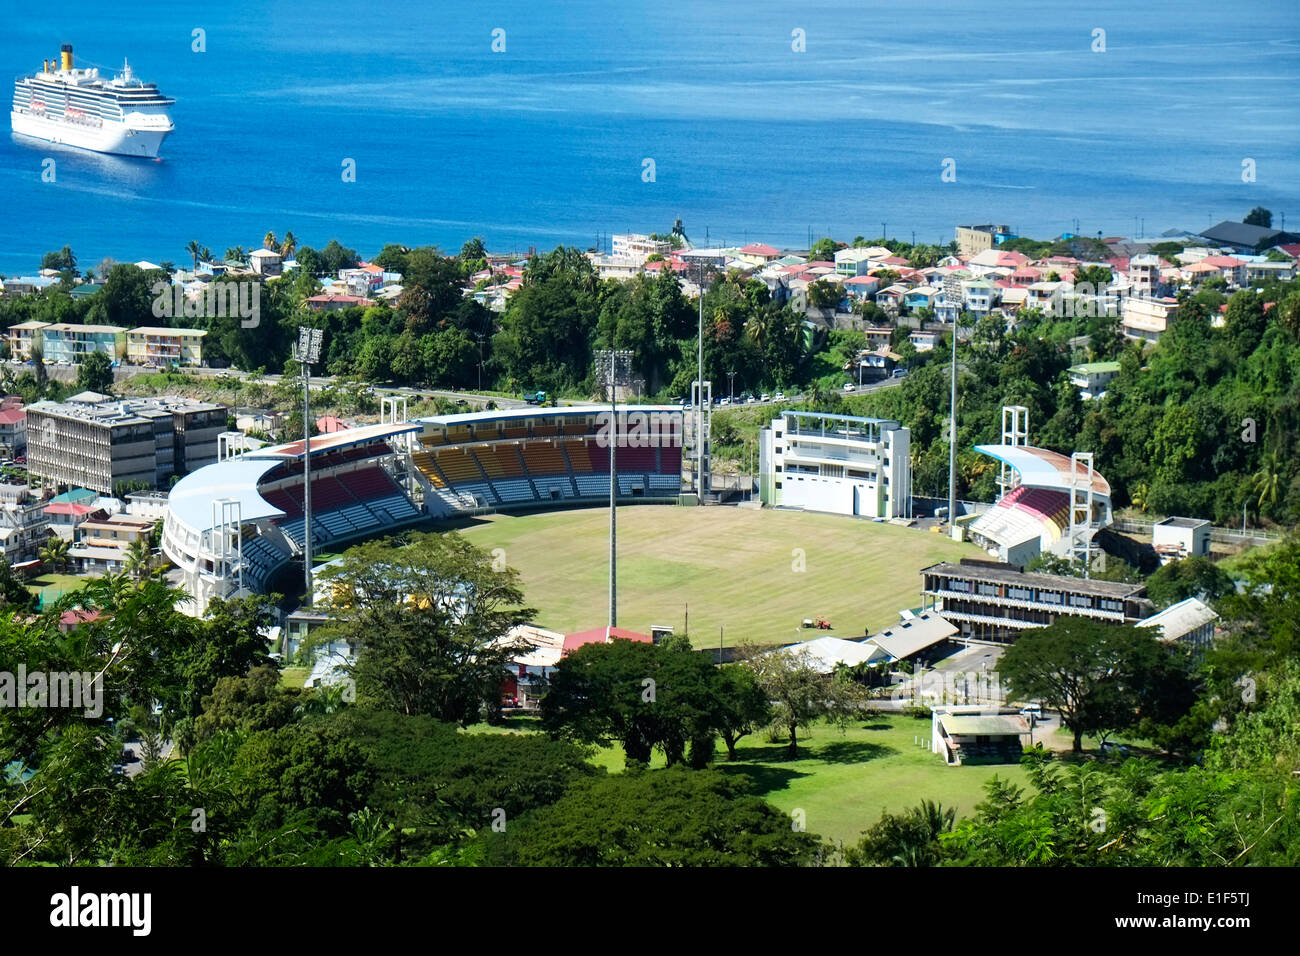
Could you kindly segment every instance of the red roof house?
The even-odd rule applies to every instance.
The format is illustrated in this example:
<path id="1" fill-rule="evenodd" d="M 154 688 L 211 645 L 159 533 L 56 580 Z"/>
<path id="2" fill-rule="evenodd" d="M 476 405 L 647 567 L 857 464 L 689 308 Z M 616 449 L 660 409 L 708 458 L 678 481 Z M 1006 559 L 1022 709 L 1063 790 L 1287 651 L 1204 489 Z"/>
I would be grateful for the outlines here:
<path id="1" fill-rule="evenodd" d="M 581 632 L 566 635 L 563 643 L 562 656 L 566 656 L 585 644 L 594 643 L 610 643 L 614 638 L 644 643 L 654 643 L 651 636 L 617 627 L 601 627 Z"/>

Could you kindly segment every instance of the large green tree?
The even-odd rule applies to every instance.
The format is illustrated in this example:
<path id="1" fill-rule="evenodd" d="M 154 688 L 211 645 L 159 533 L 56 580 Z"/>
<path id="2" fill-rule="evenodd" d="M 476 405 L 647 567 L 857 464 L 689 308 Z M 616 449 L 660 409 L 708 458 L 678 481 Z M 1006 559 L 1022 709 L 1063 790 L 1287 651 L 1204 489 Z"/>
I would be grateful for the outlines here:
<path id="1" fill-rule="evenodd" d="M 1186 676 L 1190 666 L 1177 649 L 1164 647 L 1150 629 L 1103 623 L 1080 617 L 1062 617 L 1049 626 L 1026 630 L 1004 654 L 999 665 L 1001 677 L 1017 701 L 1041 700 L 1050 708 L 1061 712 L 1062 722 L 1073 734 L 1073 751 L 1081 753 L 1084 734 L 1106 735 L 1136 725 L 1143 717 L 1188 707 L 1195 697 Z"/>
<path id="2" fill-rule="evenodd" d="M 353 547 L 319 577 L 329 594 L 326 605 L 335 619 L 314 636 L 314 644 L 345 640 L 358 649 L 355 661 L 347 667 L 356 681 L 358 699 L 405 714 L 430 714 L 447 721 L 470 722 L 478 719 L 482 708 L 498 709 L 505 669 L 521 647 L 507 638 L 511 628 L 530 619 L 535 611 L 522 605 L 523 596 L 514 569 L 495 570 L 493 556 L 454 533 L 412 535 L 404 540 L 376 540 Z"/>

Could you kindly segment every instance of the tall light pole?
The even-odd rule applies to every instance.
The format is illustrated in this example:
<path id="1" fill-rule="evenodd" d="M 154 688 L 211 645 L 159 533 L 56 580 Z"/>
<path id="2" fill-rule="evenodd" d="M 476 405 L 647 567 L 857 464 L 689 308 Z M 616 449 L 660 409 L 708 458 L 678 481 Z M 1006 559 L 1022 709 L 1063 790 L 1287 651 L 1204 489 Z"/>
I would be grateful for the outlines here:
<path id="1" fill-rule="evenodd" d="M 955 514 L 955 459 L 957 422 L 956 417 L 957 383 L 957 344 L 958 310 L 954 305 L 951 310 L 952 320 L 952 342 L 950 404 L 950 442 L 948 519 L 950 532 L 954 526 Z"/>
<path id="2" fill-rule="evenodd" d="M 299 326 L 299 339 L 294 351 L 294 358 L 299 364 L 303 385 L 304 469 L 304 581 L 305 585 L 304 606 L 310 607 L 313 601 L 312 564 L 312 542 L 310 468 L 310 447 L 311 426 L 309 396 L 311 366 L 318 361 L 323 337 L 323 330 Z"/>
<path id="3" fill-rule="evenodd" d="M 703 485 L 702 469 L 703 455 L 703 403 L 704 399 L 702 345 L 703 311 L 704 284 L 705 272 L 701 270 L 698 283 L 698 303 L 699 307 L 698 328 L 698 358 L 696 412 L 696 458 L 695 481 L 697 501 L 702 501 Z"/>
<path id="4" fill-rule="evenodd" d="M 734 370 L 728 372 L 729 380 L 728 403 L 734 403 L 734 379 L 735 373 Z"/>
<path id="5" fill-rule="evenodd" d="M 615 451 L 621 440 L 622 432 L 619 428 L 616 409 L 616 390 L 619 384 L 626 384 L 633 353 L 627 350 L 602 349 L 596 352 L 596 367 L 599 378 L 608 385 L 610 402 L 610 428 L 607 432 L 609 443 L 610 488 L 608 628 L 617 627 L 616 514 L 617 476 Z"/>
<path id="6" fill-rule="evenodd" d="M 948 406 L 949 413 L 948 436 L 948 528 L 952 529 L 957 510 L 957 317 L 962 298 L 962 281 L 951 273 L 944 278 L 944 303 L 953 322 L 953 358 L 952 381 Z"/>

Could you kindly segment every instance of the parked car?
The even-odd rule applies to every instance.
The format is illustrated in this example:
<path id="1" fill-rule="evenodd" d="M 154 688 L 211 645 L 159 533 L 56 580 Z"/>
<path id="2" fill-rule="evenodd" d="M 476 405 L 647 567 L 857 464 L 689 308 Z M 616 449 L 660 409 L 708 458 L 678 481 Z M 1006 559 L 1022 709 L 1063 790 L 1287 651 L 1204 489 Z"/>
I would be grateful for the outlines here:
<path id="1" fill-rule="evenodd" d="M 764 393 L 760 395 L 759 401 L 764 402 L 770 402 L 771 398 L 768 393 Z"/>
<path id="2" fill-rule="evenodd" d="M 852 382 L 848 382 L 843 386 L 843 390 L 846 392 L 856 391 L 856 386 Z"/>
<path id="3" fill-rule="evenodd" d="M 900 378 L 905 377 L 908 373 L 906 369 L 897 368 L 893 370 L 892 377 L 895 378 Z"/>
<path id="4" fill-rule="evenodd" d="M 730 405 L 731 401 L 729 397 L 724 397 L 717 403 L 721 406 L 726 406 Z"/>
<path id="5" fill-rule="evenodd" d="M 778 391 L 778 392 L 774 394 L 773 399 L 774 401 L 779 402 L 784 401 L 786 397 L 783 392 Z"/>
<path id="6" fill-rule="evenodd" d="M 1032 718 L 1037 721 L 1041 721 L 1043 716 L 1041 706 L 1032 704 L 1024 707 L 1019 711 L 1019 715 L 1026 718 Z"/>

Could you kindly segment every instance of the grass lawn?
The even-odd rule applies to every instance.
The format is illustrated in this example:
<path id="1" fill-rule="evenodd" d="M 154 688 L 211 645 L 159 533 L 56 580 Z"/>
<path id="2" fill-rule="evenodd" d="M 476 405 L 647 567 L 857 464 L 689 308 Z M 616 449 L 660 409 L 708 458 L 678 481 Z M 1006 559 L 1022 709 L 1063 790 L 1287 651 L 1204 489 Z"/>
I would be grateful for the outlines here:
<path id="1" fill-rule="evenodd" d="M 713 767 L 724 773 L 741 775 L 750 779 L 754 792 L 784 812 L 803 809 L 807 830 L 833 842 L 855 843 L 863 830 L 878 821 L 883 811 L 900 812 L 927 798 L 956 809 L 958 817 L 972 815 L 975 805 L 984 799 L 983 785 L 995 775 L 1028 789 L 1026 772 L 1017 764 L 946 766 L 941 757 L 914 743 L 914 737 L 929 737 L 931 722 L 898 715 L 881 715 L 842 731 L 824 724 L 801 734 L 799 759 L 787 760 L 785 743 L 768 743 L 764 734 L 744 738 L 737 744 L 738 760 L 729 763 L 721 740 Z M 591 762 L 613 773 L 623 772 L 624 760 L 622 748 L 616 745 L 597 751 Z M 536 729 L 537 721 L 522 717 L 513 728 L 499 728 L 477 725 L 468 732 L 487 733 Z M 651 768 L 663 767 L 663 757 L 656 751 Z"/>
<path id="2" fill-rule="evenodd" d="M 311 668 L 307 667 L 285 667 L 281 669 L 281 683 L 288 688 L 293 688 L 302 689 L 311 672 Z"/>
<path id="3" fill-rule="evenodd" d="M 851 638 L 896 622 L 898 610 L 919 604 L 920 568 L 940 561 L 983 556 L 979 548 L 924 531 L 831 515 L 718 507 L 630 506 L 618 508 L 619 562 L 619 624 L 648 634 L 651 625 L 668 624 L 683 634 L 689 609 L 689 628 L 697 647 L 716 645 L 722 625 L 727 646 L 746 639 L 770 644 L 827 635 Z M 505 563 L 521 572 L 526 604 L 538 608 L 537 624 L 567 633 L 602 625 L 607 614 L 608 510 L 596 508 L 517 515 L 495 515 L 467 522 L 460 530 L 475 546 L 504 550 Z M 824 614 L 835 627 L 832 631 L 801 630 L 801 620 Z M 801 552 L 805 571 L 794 570 Z"/>
<path id="4" fill-rule="evenodd" d="M 946 766 L 941 757 L 914 743 L 914 737 L 929 738 L 930 721 L 895 715 L 882 715 L 843 731 L 831 726 L 819 725 L 808 735 L 801 733 L 799 759 L 787 760 L 785 743 L 768 743 L 764 735 L 743 738 L 737 745 L 738 760 L 727 762 L 724 745 L 719 741 L 716 766 L 721 772 L 746 776 L 754 786 L 752 791 L 786 813 L 802 808 L 807 830 L 833 842 L 855 843 L 863 830 L 878 821 L 883 811 L 900 812 L 928 798 L 956 810 L 958 817 L 970 815 L 984 796 L 983 785 L 995 775 L 1024 786 L 1028 777 L 1018 764 Z M 621 749 L 615 753 L 611 770 L 622 769 Z"/>
<path id="5" fill-rule="evenodd" d="M 41 594 L 46 599 L 51 601 L 55 600 L 65 593 L 75 591 L 90 583 L 94 578 L 70 574 L 52 573 L 46 573 L 30 580 L 27 585 L 29 591 L 36 594 Z"/>

